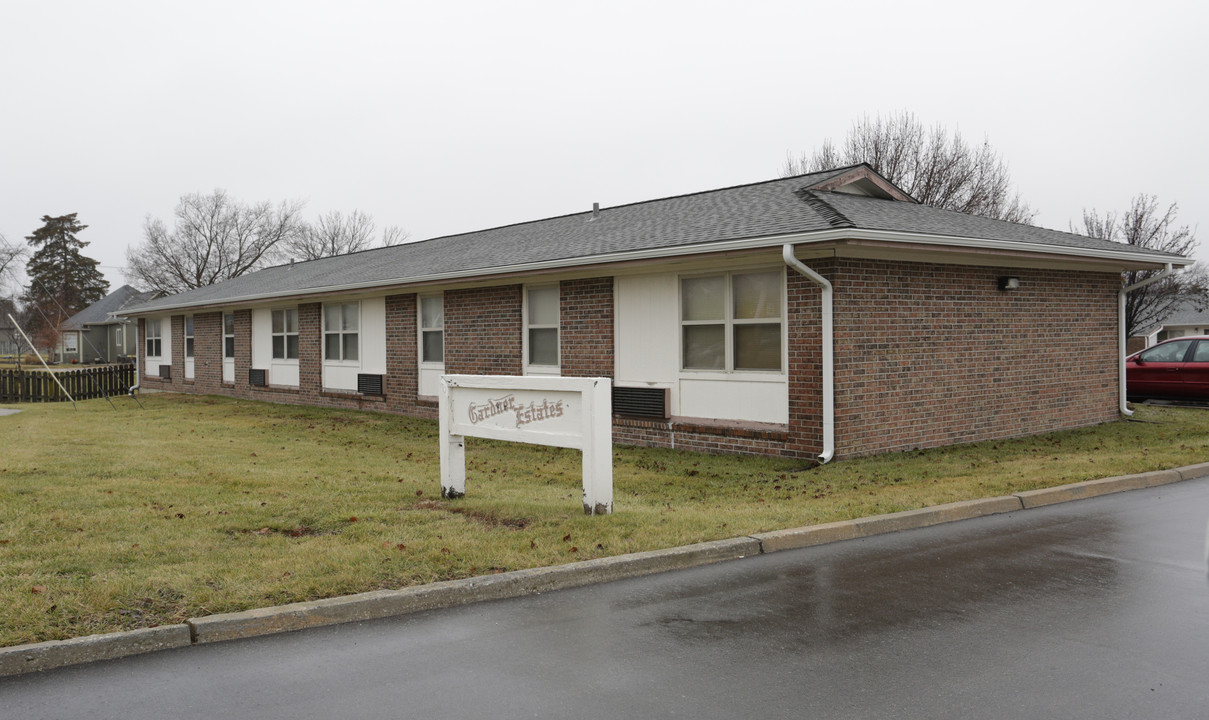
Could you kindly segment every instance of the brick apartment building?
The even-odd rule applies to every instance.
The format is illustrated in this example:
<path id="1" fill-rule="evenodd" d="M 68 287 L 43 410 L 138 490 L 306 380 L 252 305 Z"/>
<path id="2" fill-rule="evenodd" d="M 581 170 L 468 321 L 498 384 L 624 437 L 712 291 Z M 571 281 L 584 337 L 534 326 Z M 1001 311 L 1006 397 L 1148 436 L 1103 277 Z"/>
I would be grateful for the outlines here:
<path id="1" fill-rule="evenodd" d="M 302 263 L 283 265 L 130 308 L 140 327 L 139 365 L 142 387 L 435 417 L 441 374 L 607 376 L 614 380 L 614 439 L 622 443 L 824 459 L 1025 435 L 1110 421 L 1120 414 L 1118 301 L 1122 270 L 1190 265 L 1186 258 L 1070 234 L 922 206 L 864 165 L 626 205 Z"/>

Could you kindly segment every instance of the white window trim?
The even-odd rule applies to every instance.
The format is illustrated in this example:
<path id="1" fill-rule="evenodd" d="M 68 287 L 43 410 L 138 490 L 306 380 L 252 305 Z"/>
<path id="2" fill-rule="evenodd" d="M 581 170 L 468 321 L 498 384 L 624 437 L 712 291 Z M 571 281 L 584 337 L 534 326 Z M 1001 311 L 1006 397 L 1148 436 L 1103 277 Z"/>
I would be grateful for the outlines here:
<path id="1" fill-rule="evenodd" d="M 522 313 L 523 324 L 522 337 L 523 373 L 527 375 L 559 375 L 561 371 L 561 300 L 560 283 L 549 284 L 525 285 L 523 294 Z M 549 329 L 554 328 L 558 333 L 556 347 L 557 361 L 555 365 L 530 364 L 529 339 L 530 329 Z M 529 300 L 530 290 L 551 289 L 556 289 L 558 321 L 552 325 L 546 324 L 530 325 Z"/>
<path id="2" fill-rule="evenodd" d="M 772 381 L 788 377 L 787 284 L 784 266 L 753 266 L 721 271 L 705 271 L 677 275 L 676 291 L 678 334 L 677 343 L 679 374 L 697 379 Z M 780 303 L 781 367 L 777 370 L 747 369 L 734 369 L 733 327 L 737 324 L 771 324 L 768 319 L 733 319 L 733 276 L 766 272 L 780 270 Z M 686 324 L 695 325 L 717 325 L 720 321 L 684 321 L 682 281 L 686 279 L 712 277 L 724 277 L 724 333 L 724 369 L 710 368 L 684 368 L 684 328 Z"/>
<path id="3" fill-rule="evenodd" d="M 417 356 L 419 365 L 424 368 L 433 369 L 444 369 L 445 364 L 443 359 L 439 361 L 424 361 L 424 332 L 440 331 L 442 334 L 442 358 L 444 358 L 444 310 L 443 293 L 417 296 L 416 310 L 417 336 Z M 437 298 L 441 300 L 442 308 L 442 322 L 440 328 L 425 328 L 423 324 L 423 300 Z"/>
<path id="4" fill-rule="evenodd" d="M 145 353 L 147 358 L 162 358 L 163 342 L 162 318 L 149 319 L 145 320 L 145 332 L 144 345 Z M 159 352 L 152 355 L 150 344 L 153 340 L 159 344 Z M 155 334 L 152 334 L 152 325 L 154 322 Z"/>
<path id="5" fill-rule="evenodd" d="M 363 354 L 362 342 L 363 322 L 360 301 L 323 303 L 320 308 L 321 314 L 321 341 L 320 352 L 323 364 L 335 367 L 361 367 L 362 363 L 361 358 Z M 354 360 L 341 359 L 335 360 L 326 357 L 327 334 L 337 334 L 341 336 L 340 346 L 343 357 L 343 335 L 355 333 L 338 330 L 329 332 L 326 327 L 327 314 L 326 309 L 331 306 L 344 306 L 347 305 L 355 305 L 357 316 L 357 352 L 358 358 Z"/>
<path id="6" fill-rule="evenodd" d="M 291 307 L 275 308 L 270 311 L 270 346 L 269 350 L 270 362 L 276 364 L 298 364 L 300 358 L 288 358 L 288 339 L 291 335 L 298 338 L 299 356 L 301 351 L 300 336 L 300 321 L 297 306 Z M 287 313 L 294 312 L 296 331 L 292 333 L 285 331 L 278 333 L 273 331 L 273 314 L 278 312 Z M 274 339 L 282 336 L 282 349 L 286 357 L 275 357 Z M 283 327 L 289 327 L 285 321 L 286 315 L 283 315 Z"/>
<path id="7" fill-rule="evenodd" d="M 235 325 L 234 312 L 230 313 L 222 313 L 221 321 L 222 325 L 221 329 L 223 342 L 222 351 L 222 357 L 224 361 L 233 362 L 235 354 Z M 226 319 L 229 315 L 232 319 L 231 326 L 231 334 L 226 333 Z M 232 340 L 231 345 L 232 353 L 228 356 L 226 351 L 228 337 Z"/>
<path id="8" fill-rule="evenodd" d="M 183 346 L 185 359 L 195 359 L 196 347 L 190 348 L 191 342 L 195 340 L 195 327 L 191 328 L 195 321 L 193 315 L 184 316 L 183 331 Z"/>

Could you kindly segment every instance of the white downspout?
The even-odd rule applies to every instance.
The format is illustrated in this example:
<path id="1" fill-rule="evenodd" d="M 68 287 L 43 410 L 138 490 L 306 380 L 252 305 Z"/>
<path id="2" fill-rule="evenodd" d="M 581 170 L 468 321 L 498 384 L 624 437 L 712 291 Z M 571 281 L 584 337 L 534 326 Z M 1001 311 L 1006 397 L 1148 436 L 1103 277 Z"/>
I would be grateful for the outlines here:
<path id="1" fill-rule="evenodd" d="M 1119 291 L 1118 304 L 1119 373 L 1119 384 L 1120 412 L 1127 417 L 1135 414 L 1127 406 L 1127 389 L 1125 359 L 1126 355 L 1125 320 L 1126 296 L 1129 292 L 1151 284 L 1171 275 L 1174 271 L 1171 263 L 1167 263 L 1164 270 L 1157 275 L 1129 286 L 1125 286 Z"/>
<path id="2" fill-rule="evenodd" d="M 821 305 L 822 335 L 822 375 L 823 449 L 817 460 L 821 465 L 829 462 L 835 454 L 834 421 L 833 321 L 833 288 L 831 282 L 795 258 L 793 244 L 783 244 L 783 259 L 786 265 L 793 268 L 819 286 L 822 291 Z"/>

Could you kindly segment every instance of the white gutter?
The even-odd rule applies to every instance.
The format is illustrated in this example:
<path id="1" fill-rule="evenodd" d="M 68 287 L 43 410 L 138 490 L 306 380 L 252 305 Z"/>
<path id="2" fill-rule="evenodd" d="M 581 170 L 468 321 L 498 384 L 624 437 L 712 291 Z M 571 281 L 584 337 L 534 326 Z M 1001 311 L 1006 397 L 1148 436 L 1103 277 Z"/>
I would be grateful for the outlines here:
<path id="1" fill-rule="evenodd" d="M 822 374 L 823 450 L 816 460 L 821 464 L 825 464 L 833 458 L 835 451 L 834 426 L 833 311 L 833 288 L 831 282 L 804 264 L 794 256 L 794 245 L 786 243 L 782 247 L 782 256 L 785 263 L 818 285 L 822 291 L 821 305 L 822 335 Z"/>
<path id="2" fill-rule="evenodd" d="M 1118 300 L 1118 328 L 1119 350 L 1119 382 L 1120 412 L 1127 417 L 1134 414 L 1127 406 L 1127 389 L 1125 359 L 1126 355 L 1125 319 L 1126 297 L 1128 293 L 1145 286 L 1152 284 L 1173 274 L 1174 272 L 1172 263 L 1168 262 L 1163 271 L 1156 275 L 1134 284 L 1120 288 Z"/>
<path id="3" fill-rule="evenodd" d="M 844 228 L 838 229 L 703 243 L 684 246 L 664 247 L 502 266 L 472 269 L 410 277 L 404 277 L 256 293 L 191 302 L 160 305 L 146 310 L 136 306 L 122 313 L 123 317 L 153 315 L 180 309 L 235 305 L 292 297 L 352 292 L 382 288 L 491 277 L 603 264 L 684 257 L 698 255 L 777 247 L 789 243 L 805 244 L 849 240 L 859 240 L 1019 252 L 1113 261 L 1172 264 L 1173 260 L 1170 254 L 1030 243 L 951 236 L 941 236 L 889 231 Z"/>

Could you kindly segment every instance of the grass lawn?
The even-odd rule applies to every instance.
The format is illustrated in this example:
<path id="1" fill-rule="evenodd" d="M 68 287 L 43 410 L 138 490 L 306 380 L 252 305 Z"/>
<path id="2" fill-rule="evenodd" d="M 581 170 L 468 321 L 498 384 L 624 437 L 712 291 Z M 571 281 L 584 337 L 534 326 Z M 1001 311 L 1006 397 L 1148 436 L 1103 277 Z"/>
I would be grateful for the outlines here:
<path id="1" fill-rule="evenodd" d="M 614 515 L 590 517 L 582 514 L 579 452 L 469 438 L 467 442 L 467 498 L 441 501 L 436 423 L 379 414 L 263 404 L 222 398 L 158 394 L 143 396 L 144 411 L 127 398 L 79 403 L 25 405 L 17 415 L 0 417 L 0 646 L 179 622 L 188 617 L 586 559 L 870 515 L 1132 472 L 1167 468 L 1209 460 L 1209 411 L 1139 406 L 1137 420 L 1032 438 L 855 459 L 804 471 L 802 461 L 712 456 L 618 446 L 614 450 Z"/>

